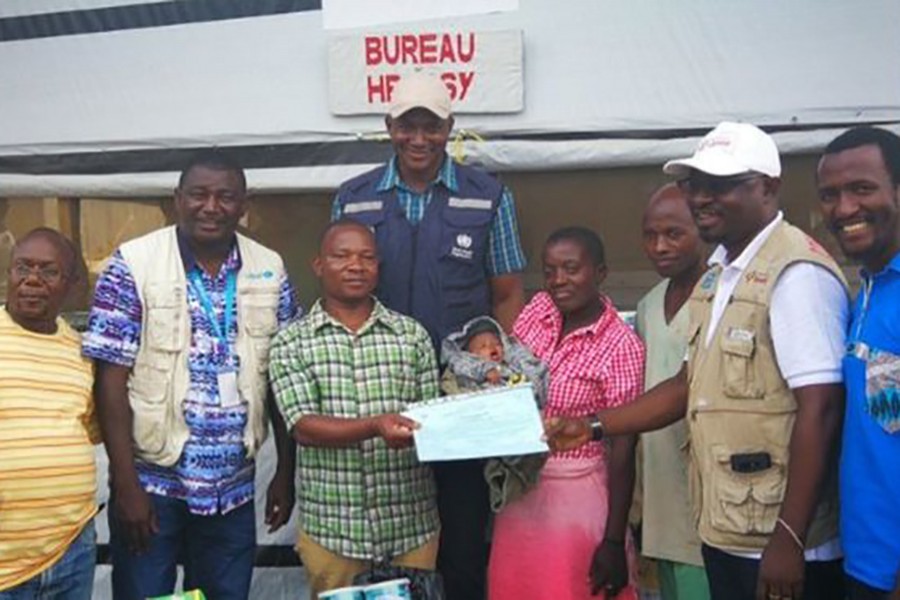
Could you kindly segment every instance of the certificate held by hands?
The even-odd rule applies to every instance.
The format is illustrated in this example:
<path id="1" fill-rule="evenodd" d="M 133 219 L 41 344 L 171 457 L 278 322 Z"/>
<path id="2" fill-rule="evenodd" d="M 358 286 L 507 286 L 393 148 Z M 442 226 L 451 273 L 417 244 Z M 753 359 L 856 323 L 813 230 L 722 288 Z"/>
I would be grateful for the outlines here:
<path id="1" fill-rule="evenodd" d="M 471 393 L 444 397 L 412 406 L 402 414 L 421 424 L 414 434 L 418 458 L 422 462 L 510 456 L 544 452 L 549 451 L 546 443 L 542 441 L 543 427 L 531 384 L 510 387 L 503 387 Z"/>

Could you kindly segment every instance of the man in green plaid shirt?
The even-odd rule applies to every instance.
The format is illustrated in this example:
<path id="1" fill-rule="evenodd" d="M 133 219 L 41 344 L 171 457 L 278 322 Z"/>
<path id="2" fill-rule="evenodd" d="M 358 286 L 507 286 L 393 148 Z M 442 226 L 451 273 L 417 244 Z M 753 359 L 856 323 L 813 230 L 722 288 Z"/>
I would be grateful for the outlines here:
<path id="1" fill-rule="evenodd" d="M 270 351 L 270 378 L 278 405 L 299 446 L 300 484 L 298 490 L 300 530 L 297 550 L 305 566 L 314 599 L 322 591 L 351 585 L 353 576 L 365 570 L 373 560 L 390 558 L 395 565 L 434 569 L 438 544 L 439 523 L 434 482 L 430 467 L 417 462 L 412 436 L 417 423 L 401 415 L 408 405 L 438 396 L 437 366 L 429 334 L 417 321 L 383 307 L 372 295 L 379 274 L 374 236 L 367 227 L 352 221 L 336 221 L 325 230 L 313 268 L 322 288 L 322 296 L 303 319 L 295 322 L 277 334 Z"/>

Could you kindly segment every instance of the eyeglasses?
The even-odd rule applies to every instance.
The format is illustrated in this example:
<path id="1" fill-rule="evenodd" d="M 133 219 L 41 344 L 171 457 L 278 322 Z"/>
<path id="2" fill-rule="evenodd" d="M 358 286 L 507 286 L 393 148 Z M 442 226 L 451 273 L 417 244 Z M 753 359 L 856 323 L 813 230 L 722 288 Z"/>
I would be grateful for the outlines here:
<path id="1" fill-rule="evenodd" d="M 720 177 L 704 175 L 698 175 L 696 173 L 677 182 L 678 187 L 686 196 L 691 197 L 706 194 L 712 197 L 724 196 L 732 192 L 739 186 L 764 176 L 756 173 L 726 177 Z"/>
<path id="2" fill-rule="evenodd" d="M 16 262 L 12 267 L 12 272 L 18 279 L 22 280 L 27 279 L 30 275 L 35 274 L 43 283 L 50 284 L 56 283 L 63 278 L 63 273 L 59 268 L 53 265 L 29 265 L 23 262 Z"/>

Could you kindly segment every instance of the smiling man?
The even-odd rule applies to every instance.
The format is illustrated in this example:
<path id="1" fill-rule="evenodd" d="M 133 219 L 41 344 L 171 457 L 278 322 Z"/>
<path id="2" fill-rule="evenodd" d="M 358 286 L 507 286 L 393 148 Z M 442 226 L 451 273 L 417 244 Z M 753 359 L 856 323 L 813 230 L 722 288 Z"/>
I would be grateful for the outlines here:
<path id="1" fill-rule="evenodd" d="M 413 317 L 425 326 L 437 352 L 441 340 L 477 316 L 492 315 L 508 332 L 525 301 L 521 276 L 525 261 L 520 242 L 513 198 L 509 190 L 484 171 L 454 163 L 445 151 L 454 124 L 448 90 L 440 78 L 420 73 L 405 75 L 395 89 L 385 122 L 395 154 L 389 163 L 342 184 L 333 206 L 333 221 L 344 216 L 372 227 L 378 244 L 380 276 L 375 294 L 386 307 Z M 484 544 L 489 506 L 481 461 L 457 461 L 442 464 L 436 468 L 443 529 L 440 560 L 449 600 L 469 600 L 483 597 L 487 550 Z"/>
<path id="2" fill-rule="evenodd" d="M 438 548 L 438 520 L 435 485 L 430 467 L 419 463 L 412 445 L 415 423 L 401 414 L 409 405 L 438 395 L 436 362 L 430 339 L 423 327 L 413 319 L 390 310 L 372 296 L 378 277 L 378 259 L 372 231 L 354 221 L 342 220 L 333 223 L 324 231 L 313 267 L 323 295 L 304 318 L 288 326 L 273 342 L 270 374 L 278 405 L 299 446 L 299 536 L 297 548 L 310 583 L 312 600 L 321 592 L 350 585 L 354 576 L 386 557 L 395 565 L 433 570 Z"/>
<path id="3" fill-rule="evenodd" d="M 900 137 L 886 130 L 861 126 L 841 134 L 827 146 L 818 165 L 817 180 L 823 216 L 847 257 L 862 263 L 863 288 L 853 306 L 844 370 L 847 398 L 841 459 L 841 527 L 850 600 L 900 600 L 900 520 L 896 514 L 900 501 L 900 479 L 897 475 L 900 462 L 900 275 Z"/>
<path id="4" fill-rule="evenodd" d="M 266 379 L 270 338 L 298 311 L 280 256 L 235 231 L 247 208 L 246 181 L 242 168 L 220 151 L 206 151 L 193 158 L 182 172 L 174 195 L 178 223 L 123 244 L 98 280 L 82 352 L 98 362 L 97 404 L 104 441 L 110 461 L 110 525 L 115 599 L 136 600 L 173 593 L 176 581 L 176 559 L 184 554 L 185 589 L 200 588 L 212 599 L 247 599 L 255 554 L 254 455 L 266 437 L 271 414 L 278 452 L 278 468 L 268 491 L 266 520 L 274 530 L 288 521 L 293 505 L 293 449 L 277 410 L 268 411 L 271 398 Z"/>
<path id="5" fill-rule="evenodd" d="M 75 247 L 58 232 L 41 227 L 24 235 L 13 248 L 9 269 L 9 295 L 5 307 L 0 310 L 0 498 L 0 600 L 30 600 L 42 598 L 89 600 L 92 594 L 95 560 L 95 535 L 94 524 L 96 483 L 94 445 L 99 442 L 92 397 L 93 374 L 91 362 L 81 356 L 79 335 L 59 317 L 59 312 L 77 276 Z"/>
<path id="6" fill-rule="evenodd" d="M 681 371 L 626 407 L 603 411 L 593 420 L 559 420 L 548 425 L 552 445 L 565 449 L 594 437 L 653 430 L 673 423 L 687 413 L 690 444 L 689 476 L 693 508 L 713 600 L 843 599 L 833 459 L 837 444 L 843 393 L 841 365 L 848 312 L 846 285 L 838 266 L 819 244 L 785 221 L 779 209 L 780 160 L 774 140 L 754 125 L 724 122 L 704 137 L 692 157 L 667 162 L 665 172 L 680 177 L 679 184 L 686 196 L 702 240 L 715 245 L 709 268 L 689 298 L 690 319 L 687 360 Z"/>

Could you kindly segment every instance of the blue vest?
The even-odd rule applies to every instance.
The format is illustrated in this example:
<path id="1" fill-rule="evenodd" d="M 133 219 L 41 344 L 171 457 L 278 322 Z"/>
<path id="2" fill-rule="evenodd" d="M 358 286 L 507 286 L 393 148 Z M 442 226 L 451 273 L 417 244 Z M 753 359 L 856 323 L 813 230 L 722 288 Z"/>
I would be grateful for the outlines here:
<path id="1" fill-rule="evenodd" d="M 437 350 L 442 339 L 476 316 L 492 314 L 488 270 L 489 234 L 503 188 L 495 178 L 474 168 L 455 165 L 458 194 L 453 196 L 443 184 L 435 186 L 429 203 L 419 224 L 415 226 L 410 223 L 398 201 L 395 187 L 382 192 L 377 189 L 387 167 L 382 166 L 348 181 L 341 186 L 337 195 L 343 216 L 365 224 L 374 230 L 379 254 L 379 282 L 375 294 L 385 306 L 414 318 L 424 325 Z"/>

